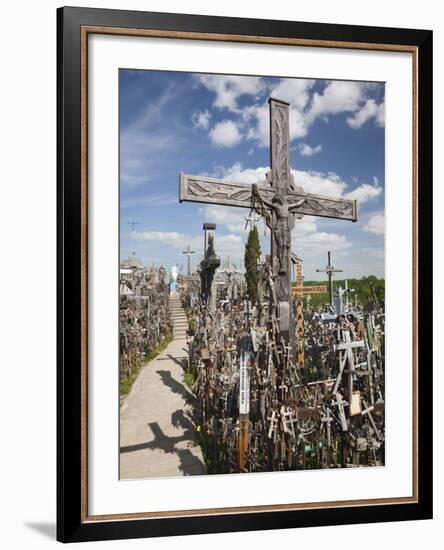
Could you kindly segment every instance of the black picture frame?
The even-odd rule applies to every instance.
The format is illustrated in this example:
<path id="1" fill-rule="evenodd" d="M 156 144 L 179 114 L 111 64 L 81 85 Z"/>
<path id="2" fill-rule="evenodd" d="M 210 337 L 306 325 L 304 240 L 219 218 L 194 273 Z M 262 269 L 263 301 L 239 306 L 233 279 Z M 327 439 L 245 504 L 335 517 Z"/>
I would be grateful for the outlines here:
<path id="1" fill-rule="evenodd" d="M 57 163 L 58 197 L 57 201 L 58 305 L 57 341 L 58 345 L 57 398 L 58 407 L 57 420 L 57 540 L 68 542 L 287 528 L 425 519 L 432 518 L 432 274 L 432 32 L 427 30 L 374 27 L 160 13 L 66 7 L 57 10 L 57 130 L 58 136 Z M 196 515 L 181 517 L 126 518 L 111 520 L 104 518 L 92 520 L 87 516 L 82 498 L 86 480 L 82 464 L 82 440 L 85 436 L 82 415 L 85 397 L 81 382 L 81 363 L 86 344 L 82 324 L 82 309 L 85 298 L 82 282 L 82 242 L 82 155 L 81 34 L 82 27 L 99 27 L 263 37 L 394 46 L 402 45 L 415 48 L 417 57 L 417 135 L 416 162 L 417 178 L 417 278 L 416 282 L 417 310 L 417 355 L 420 359 L 417 386 L 417 497 L 415 502 L 395 503 L 380 502 L 374 505 L 325 507 L 310 509 Z"/>

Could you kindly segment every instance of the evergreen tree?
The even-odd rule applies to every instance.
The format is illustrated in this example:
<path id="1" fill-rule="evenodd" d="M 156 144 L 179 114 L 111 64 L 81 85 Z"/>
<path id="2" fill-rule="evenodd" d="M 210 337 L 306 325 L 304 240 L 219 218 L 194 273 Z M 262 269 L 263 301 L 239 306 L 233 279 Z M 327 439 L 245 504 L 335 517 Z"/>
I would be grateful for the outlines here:
<path id="1" fill-rule="evenodd" d="M 257 301 L 257 296 L 258 274 L 257 263 L 260 257 L 261 252 L 259 240 L 259 235 L 256 227 L 254 225 L 249 234 L 245 249 L 244 261 L 245 269 L 245 278 L 247 286 L 247 292 L 250 299 L 253 303 Z"/>

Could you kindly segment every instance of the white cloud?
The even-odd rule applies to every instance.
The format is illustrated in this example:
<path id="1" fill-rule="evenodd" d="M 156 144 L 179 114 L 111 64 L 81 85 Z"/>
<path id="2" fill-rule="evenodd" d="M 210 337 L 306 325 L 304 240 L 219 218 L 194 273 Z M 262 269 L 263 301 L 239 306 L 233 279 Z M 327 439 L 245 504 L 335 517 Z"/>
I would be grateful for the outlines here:
<path id="1" fill-rule="evenodd" d="M 268 146 L 269 142 L 269 109 L 268 104 L 265 103 L 260 105 L 254 105 L 246 106 L 242 111 L 242 118 L 244 125 L 248 127 L 246 135 L 247 139 L 257 141 L 260 146 Z"/>
<path id="2" fill-rule="evenodd" d="M 362 108 L 354 113 L 353 117 L 347 117 L 347 123 L 350 127 L 354 129 L 358 129 L 362 127 L 369 119 L 374 118 L 377 125 L 382 127 L 385 123 L 385 106 L 384 102 L 378 105 L 374 99 L 368 99 L 362 107 Z"/>
<path id="3" fill-rule="evenodd" d="M 197 111 L 193 112 L 191 119 L 192 121 L 193 127 L 199 129 L 208 130 L 210 123 L 211 113 L 207 110 L 203 111 Z"/>
<path id="4" fill-rule="evenodd" d="M 281 79 L 279 83 L 271 91 L 271 96 L 289 103 L 294 109 L 302 110 L 306 107 L 310 99 L 310 89 L 315 85 L 315 80 L 295 79 Z"/>
<path id="5" fill-rule="evenodd" d="M 336 233 L 327 233 L 323 231 L 318 231 L 320 232 L 308 234 L 300 243 L 298 240 L 298 247 L 302 250 L 330 250 L 332 251 L 343 250 L 352 246 L 352 245 L 344 235 L 339 235 Z"/>
<path id="6" fill-rule="evenodd" d="M 296 236 L 306 235 L 317 231 L 317 227 L 316 223 L 312 217 L 308 216 L 304 216 L 303 218 L 295 220 L 295 225 L 292 233 Z"/>
<path id="7" fill-rule="evenodd" d="M 243 166 L 240 162 L 236 162 L 229 168 L 221 167 L 214 175 L 215 177 L 219 177 L 224 180 L 236 183 L 252 184 L 255 183 L 265 182 L 266 174 L 269 169 L 268 167 L 259 167 L 254 169 L 250 168 L 243 168 Z"/>
<path id="8" fill-rule="evenodd" d="M 236 145 L 241 141 L 242 137 L 237 125 L 233 121 L 229 120 L 225 120 L 221 122 L 218 122 L 210 132 L 210 137 L 212 144 L 218 147 L 232 147 Z"/>
<path id="9" fill-rule="evenodd" d="M 136 241 L 142 242 L 143 241 L 156 241 L 161 242 L 165 244 L 173 246 L 177 246 L 178 242 L 184 242 L 190 237 L 184 233 L 174 232 L 148 231 L 143 232 L 131 231 L 131 238 Z"/>
<path id="10" fill-rule="evenodd" d="M 378 235 L 384 235 L 385 231 L 385 219 L 383 213 L 378 213 L 371 216 L 368 220 L 366 224 L 363 229 L 368 232 Z"/>
<path id="11" fill-rule="evenodd" d="M 315 232 L 306 235 L 302 238 L 298 238 L 297 233 L 293 239 L 293 246 L 294 250 L 299 251 L 303 254 L 315 254 L 320 252 L 329 251 L 336 252 L 350 248 L 352 245 L 344 235 L 339 235 L 335 233 L 319 232 Z"/>
<path id="12" fill-rule="evenodd" d="M 259 77 L 236 76 L 214 75 L 198 75 L 197 80 L 208 89 L 216 94 L 213 106 L 219 109 L 227 109 L 232 112 L 236 113 L 240 112 L 237 102 L 238 98 L 246 94 L 256 96 L 264 90 L 264 81 Z"/>
<path id="13" fill-rule="evenodd" d="M 257 142 L 260 147 L 269 146 L 269 109 L 268 102 L 263 100 L 264 96 L 278 98 L 289 103 L 290 140 L 306 137 L 311 124 L 319 117 L 328 122 L 328 116 L 346 112 L 351 115 L 347 120 L 350 127 L 358 128 L 373 117 L 378 125 L 384 126 L 384 103 L 376 104 L 375 100 L 369 98 L 369 92 L 376 87 L 366 83 L 343 81 L 329 81 L 322 91 L 311 94 L 316 81 L 312 80 L 283 78 L 273 85 L 259 77 L 227 76 L 199 75 L 196 80 L 216 95 L 212 105 L 219 109 L 226 109 L 240 117 L 236 122 L 238 129 L 242 128 L 246 138 Z M 238 101 L 240 97 L 245 95 L 253 97 L 253 101 L 240 107 Z M 310 155 L 310 149 L 302 149 L 301 154 Z M 312 155 L 321 150 L 316 150 Z"/>
<path id="14" fill-rule="evenodd" d="M 307 171 L 291 170 L 294 177 L 295 185 L 303 187 L 304 191 L 311 193 L 318 194 L 331 195 L 337 197 L 341 197 L 343 194 L 347 186 L 346 182 L 339 176 L 333 172 L 325 173 L 313 171 Z"/>
<path id="15" fill-rule="evenodd" d="M 200 235 L 192 235 L 184 233 L 176 232 L 148 231 L 142 232 L 132 231 L 130 235 L 132 240 L 140 242 L 153 242 L 172 247 L 177 250 L 184 250 L 188 243 L 195 251 L 203 250 L 203 233 Z M 241 236 L 232 234 L 224 235 L 218 235 L 216 232 L 215 243 L 215 250 L 218 255 L 229 255 L 238 256 L 242 254 L 243 248 Z"/>
<path id="16" fill-rule="evenodd" d="M 201 209 L 204 220 L 209 222 L 223 225 L 230 231 L 234 233 L 244 233 L 246 222 L 245 218 L 248 214 L 248 210 L 241 208 L 237 208 L 225 206 L 209 205 Z"/>
<path id="17" fill-rule="evenodd" d="M 308 115 L 310 122 L 314 121 L 317 117 L 345 112 L 355 111 L 365 97 L 365 88 L 362 84 L 357 82 L 337 81 L 329 82 L 320 95 L 317 91 L 313 96 L 312 103 Z"/>
<path id="18" fill-rule="evenodd" d="M 120 204 L 120 208 L 130 208 L 136 206 L 158 206 L 169 205 L 178 203 L 178 199 L 177 195 L 169 194 L 163 194 L 159 195 L 152 195 L 129 197 L 122 200 Z"/>
<path id="19" fill-rule="evenodd" d="M 377 182 L 377 177 L 376 181 L 373 185 L 371 184 L 364 183 L 360 185 L 355 189 L 349 193 L 345 194 L 345 198 L 353 200 L 357 200 L 359 204 L 372 200 L 379 196 L 383 190 L 381 186 Z"/>
<path id="20" fill-rule="evenodd" d="M 322 150 L 322 145 L 318 145 L 314 147 L 312 147 L 309 145 L 305 143 L 300 143 L 297 148 L 302 156 L 312 156 L 317 154 L 321 152 Z"/>
<path id="21" fill-rule="evenodd" d="M 216 235 L 215 241 L 216 253 L 220 256 L 224 256 L 228 255 L 233 256 L 239 256 L 243 254 L 244 246 L 241 237 L 238 235 L 230 234 L 221 236 Z"/>

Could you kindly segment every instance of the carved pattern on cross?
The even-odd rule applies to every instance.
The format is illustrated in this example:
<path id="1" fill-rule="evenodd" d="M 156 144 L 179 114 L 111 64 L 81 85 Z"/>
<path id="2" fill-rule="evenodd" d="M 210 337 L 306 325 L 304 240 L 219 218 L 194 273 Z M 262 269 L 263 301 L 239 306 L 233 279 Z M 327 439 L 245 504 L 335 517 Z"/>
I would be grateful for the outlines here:
<path id="1" fill-rule="evenodd" d="M 272 145 L 272 184 L 279 193 L 286 194 L 290 182 L 289 163 L 289 157 L 288 153 L 289 147 L 288 106 L 274 102 L 271 103 L 270 115 L 271 119 L 270 123 L 272 126 L 272 137 L 271 141 Z"/>

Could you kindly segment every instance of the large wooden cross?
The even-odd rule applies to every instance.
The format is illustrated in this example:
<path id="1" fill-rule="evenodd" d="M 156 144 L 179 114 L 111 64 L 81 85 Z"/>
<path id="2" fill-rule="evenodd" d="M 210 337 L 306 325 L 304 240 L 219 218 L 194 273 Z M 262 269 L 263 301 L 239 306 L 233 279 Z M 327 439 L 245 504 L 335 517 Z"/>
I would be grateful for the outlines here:
<path id="1" fill-rule="evenodd" d="M 295 327 L 291 304 L 291 270 L 290 266 L 291 246 L 291 232 L 294 226 L 295 219 L 307 215 L 341 219 L 353 221 L 357 221 L 357 208 L 356 201 L 308 193 L 300 187 L 295 186 L 291 172 L 290 161 L 289 104 L 270 97 L 270 168 L 266 181 L 256 185 L 244 183 L 235 183 L 209 177 L 180 174 L 180 183 L 179 200 L 255 209 L 260 213 L 266 213 L 267 224 L 271 231 L 271 253 L 276 301 L 274 314 L 279 318 L 281 335 L 294 351 L 294 341 Z"/>

